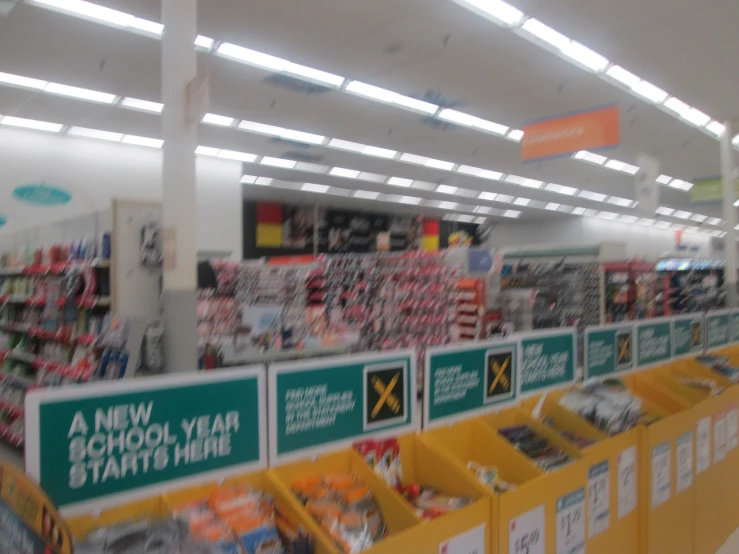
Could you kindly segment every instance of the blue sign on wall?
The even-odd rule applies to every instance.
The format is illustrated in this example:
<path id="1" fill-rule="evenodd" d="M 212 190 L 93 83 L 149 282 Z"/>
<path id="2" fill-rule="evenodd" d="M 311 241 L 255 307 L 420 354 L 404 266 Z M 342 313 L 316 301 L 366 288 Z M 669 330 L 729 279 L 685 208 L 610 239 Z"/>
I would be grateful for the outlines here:
<path id="1" fill-rule="evenodd" d="M 477 248 L 468 250 L 468 271 L 471 273 L 489 273 L 492 269 L 494 259 L 492 251 Z"/>
<path id="2" fill-rule="evenodd" d="M 16 187 L 13 192 L 13 197 L 17 200 L 29 204 L 40 206 L 54 206 L 66 204 L 70 202 L 72 198 L 72 194 L 65 190 L 54 186 L 43 184 L 29 184 Z"/>
<path id="3" fill-rule="evenodd" d="M 1 215 L 0 216 L 0 227 L 2 227 L 6 225 L 7 221 L 7 219 Z"/>

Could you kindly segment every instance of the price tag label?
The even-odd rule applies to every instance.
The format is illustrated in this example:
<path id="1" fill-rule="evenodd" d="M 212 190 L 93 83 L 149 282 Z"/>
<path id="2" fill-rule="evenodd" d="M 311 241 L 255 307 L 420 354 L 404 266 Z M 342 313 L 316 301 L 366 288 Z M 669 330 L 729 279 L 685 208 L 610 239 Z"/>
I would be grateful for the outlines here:
<path id="1" fill-rule="evenodd" d="M 609 464 L 608 460 L 590 467 L 588 473 L 588 487 L 589 537 L 593 537 L 609 528 L 610 522 L 610 497 Z"/>
<path id="2" fill-rule="evenodd" d="M 697 423 L 696 469 L 696 473 L 699 474 L 707 470 L 711 464 L 711 421 L 709 417 L 702 419 Z"/>
<path id="3" fill-rule="evenodd" d="M 545 554 L 545 507 L 542 505 L 509 521 L 509 554 Z"/>
<path id="4" fill-rule="evenodd" d="M 486 525 L 483 524 L 464 533 L 456 536 L 440 544 L 438 554 L 485 554 L 485 543 Z"/>
<path id="5" fill-rule="evenodd" d="M 585 518 L 584 514 L 585 506 L 585 489 L 580 489 L 558 499 L 556 506 L 557 511 L 556 554 L 583 554 L 585 550 Z"/>
<path id="6" fill-rule="evenodd" d="M 692 433 L 688 432 L 680 436 L 677 441 L 676 456 L 677 475 L 676 490 L 678 494 L 691 486 L 693 481 L 693 440 Z"/>
<path id="7" fill-rule="evenodd" d="M 726 455 L 726 419 L 723 413 L 716 415 L 714 421 L 714 457 L 715 463 L 718 463 L 724 459 Z"/>
<path id="8" fill-rule="evenodd" d="M 671 451 L 670 442 L 664 442 L 654 447 L 652 451 L 652 489 L 651 493 L 652 499 L 652 508 L 655 508 L 667 501 L 670 497 L 671 493 Z"/>
<path id="9" fill-rule="evenodd" d="M 739 445 L 739 410 L 734 404 L 727 415 L 728 452 L 734 449 Z"/>
<path id="10" fill-rule="evenodd" d="M 634 446 L 621 452 L 618 456 L 618 517 L 620 519 L 631 513 L 637 506 L 637 468 L 636 447 Z"/>

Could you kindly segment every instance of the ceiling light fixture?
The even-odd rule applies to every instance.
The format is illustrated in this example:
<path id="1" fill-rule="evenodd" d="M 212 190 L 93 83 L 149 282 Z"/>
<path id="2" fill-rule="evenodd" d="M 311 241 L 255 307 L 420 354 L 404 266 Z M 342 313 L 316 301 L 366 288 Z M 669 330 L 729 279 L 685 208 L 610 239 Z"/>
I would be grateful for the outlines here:
<path id="1" fill-rule="evenodd" d="M 680 116 L 686 113 L 692 108 L 687 104 L 675 97 L 669 97 L 663 104 L 664 107 L 670 110 Z"/>
<path id="2" fill-rule="evenodd" d="M 522 212 L 517 210 L 505 210 L 502 215 L 505 217 L 510 218 L 518 218 L 521 216 Z"/>
<path id="3" fill-rule="evenodd" d="M 620 215 L 618 219 L 618 221 L 620 221 L 631 224 L 637 222 L 637 218 L 636 216 L 628 215 Z"/>
<path id="4" fill-rule="evenodd" d="M 568 45 L 561 50 L 562 54 L 576 62 L 585 68 L 595 73 L 603 71 L 607 67 L 609 63 L 608 59 L 583 45 L 575 41 L 571 41 Z"/>
<path id="5" fill-rule="evenodd" d="M 43 90 L 47 83 L 46 81 L 39 80 L 37 79 L 0 72 L 0 83 L 27 88 L 39 90 Z"/>
<path id="6" fill-rule="evenodd" d="M 154 148 L 161 148 L 164 142 L 163 140 L 159 139 L 155 139 L 133 135 L 125 135 L 121 142 L 124 143 L 133 145 L 149 147 Z"/>
<path id="7" fill-rule="evenodd" d="M 575 215 L 582 215 L 585 213 L 586 209 L 582 207 L 575 207 L 572 212 Z"/>
<path id="8" fill-rule="evenodd" d="M 338 167 L 334 167 L 330 170 L 329 174 L 334 176 L 355 179 L 360 175 L 360 171 Z"/>
<path id="9" fill-rule="evenodd" d="M 568 46 L 571 41 L 568 37 L 556 31 L 535 18 L 529 18 L 524 22 L 522 26 L 518 28 L 539 40 L 553 47 L 558 50 L 563 50 Z"/>
<path id="10" fill-rule="evenodd" d="M 678 210 L 673 213 L 673 217 L 675 217 L 681 219 L 691 219 L 689 218 L 693 215 L 691 212 L 680 210 Z"/>
<path id="11" fill-rule="evenodd" d="M 565 195 L 572 196 L 576 194 L 578 189 L 557 184 L 552 183 L 548 183 L 544 188 L 545 190 L 556 193 Z"/>
<path id="12" fill-rule="evenodd" d="M 523 206 L 528 206 L 531 201 L 531 200 L 527 198 L 519 197 L 520 198 L 516 198 L 513 202 L 514 205 Z"/>
<path id="13" fill-rule="evenodd" d="M 607 201 L 608 203 L 622 207 L 631 207 L 633 201 L 629 199 L 622 198 L 614 196 L 610 196 Z"/>
<path id="14" fill-rule="evenodd" d="M 412 185 L 413 181 L 412 179 L 408 179 L 397 177 L 390 177 L 388 180 L 388 184 L 390 185 L 409 188 Z"/>
<path id="15" fill-rule="evenodd" d="M 442 193 L 445 194 L 453 194 L 457 193 L 458 189 L 457 187 L 447 185 L 443 184 L 441 184 L 436 188 L 436 192 Z"/>
<path id="16" fill-rule="evenodd" d="M 691 218 L 691 220 L 696 222 L 700 223 L 704 222 L 707 218 L 707 216 L 700 214 L 694 214 Z"/>
<path id="17" fill-rule="evenodd" d="M 525 16 L 521 11 L 501 0 L 453 0 L 459 4 L 468 7 L 472 7 L 477 12 L 489 19 L 491 18 L 496 23 L 511 27 L 520 24 Z"/>
<path id="18" fill-rule="evenodd" d="M 202 146 L 198 146 L 195 151 L 195 155 L 202 155 L 215 157 L 218 155 L 219 149 L 211 147 Z"/>
<path id="19" fill-rule="evenodd" d="M 120 142 L 123 137 L 123 134 L 99 130 L 80 127 L 72 127 L 68 130 L 67 134 L 71 136 L 103 140 L 114 142 Z"/>
<path id="20" fill-rule="evenodd" d="M 723 221 L 722 219 L 713 217 L 708 219 L 707 223 L 714 226 L 718 226 L 723 225 Z"/>
<path id="21" fill-rule="evenodd" d="M 438 203 L 438 207 L 442 209 L 449 210 L 453 210 L 457 208 L 458 204 L 453 202 L 446 201 L 442 201 Z"/>
<path id="22" fill-rule="evenodd" d="M 710 116 L 700 111 L 695 108 L 690 108 L 687 112 L 680 114 L 680 117 L 698 127 L 702 127 L 708 124 L 711 120 Z"/>
<path id="23" fill-rule="evenodd" d="M 304 183 L 301 187 L 302 192 L 303 191 L 319 193 L 325 193 L 329 190 L 330 186 L 320 184 Z"/>
<path id="24" fill-rule="evenodd" d="M 673 178 L 664 174 L 659 176 L 656 180 L 659 183 L 665 185 L 669 184 L 672 180 Z"/>
<path id="25" fill-rule="evenodd" d="M 33 3 L 43 5 L 58 10 L 81 16 L 85 18 L 98 20 L 121 27 L 129 27 L 136 18 L 132 15 L 94 4 L 81 0 L 33 0 Z"/>
<path id="26" fill-rule="evenodd" d="M 379 194 L 378 192 L 361 190 L 356 190 L 353 195 L 353 197 L 357 198 L 370 200 L 374 200 L 378 198 Z"/>
<path id="27" fill-rule="evenodd" d="M 210 124 L 218 126 L 229 127 L 233 125 L 236 119 L 230 117 L 208 113 L 206 113 L 202 120 L 203 123 Z"/>
<path id="28" fill-rule="evenodd" d="M 230 150 L 225 149 L 221 149 L 218 154 L 218 157 L 224 159 L 239 161 L 251 163 L 257 160 L 257 155 Z"/>
<path id="29" fill-rule="evenodd" d="M 284 71 L 288 74 L 319 83 L 323 85 L 328 85 L 334 88 L 340 88 L 346 79 L 344 77 L 306 66 L 289 62 Z"/>
<path id="30" fill-rule="evenodd" d="M 672 215 L 673 214 L 675 210 L 673 209 L 662 206 L 660 206 L 655 210 L 657 214 L 668 216 Z"/>
<path id="31" fill-rule="evenodd" d="M 399 201 L 404 204 L 408 204 L 417 205 L 421 203 L 422 199 L 417 197 L 407 196 L 402 196 Z"/>
<path id="32" fill-rule="evenodd" d="M 209 51 L 213 48 L 214 43 L 214 39 L 204 36 L 198 35 L 194 42 L 195 46 L 205 49 Z"/>
<path id="33" fill-rule="evenodd" d="M 290 62 L 281 58 L 246 48 L 230 43 L 225 42 L 220 44 L 216 50 L 216 53 L 221 56 L 241 62 L 271 70 L 277 72 L 281 72 L 285 70 Z"/>
<path id="34" fill-rule="evenodd" d="M 43 91 L 53 94 L 75 98 L 95 102 L 106 104 L 113 104 L 117 95 L 92 90 L 54 83 L 47 83 Z"/>
<path id="35" fill-rule="evenodd" d="M 35 120 L 10 116 L 0 116 L 0 124 L 10 126 L 29 129 L 58 133 L 62 130 L 63 125 L 59 124 Z"/>
<path id="36" fill-rule="evenodd" d="M 585 190 L 582 190 L 578 195 L 579 197 L 594 201 L 601 202 L 605 201 L 608 195 L 593 192 Z"/>
<path id="37" fill-rule="evenodd" d="M 482 200 L 491 201 L 495 201 L 499 195 L 495 193 L 489 192 L 483 192 L 485 191 L 478 193 L 478 198 Z"/>
<path id="38" fill-rule="evenodd" d="M 311 144 L 322 144 L 325 140 L 325 136 L 305 132 L 288 129 L 286 129 L 279 135 L 283 140 Z"/>
<path id="39" fill-rule="evenodd" d="M 505 138 L 509 139 L 516 142 L 520 142 L 524 135 L 524 131 L 518 129 L 514 129 L 514 130 L 509 131 Z"/>
<path id="40" fill-rule="evenodd" d="M 364 83 L 360 81 L 351 81 L 345 87 L 345 91 L 358 95 L 389 104 L 396 104 L 404 106 L 417 111 L 431 115 L 437 112 L 439 106 L 411 98 L 392 91 Z"/>
<path id="41" fill-rule="evenodd" d="M 605 75 L 629 88 L 636 86 L 641 82 L 641 79 L 632 73 L 617 65 L 611 65 L 605 73 Z"/>
<path id="42" fill-rule="evenodd" d="M 279 158 L 264 156 L 261 161 L 260 164 L 274 167 L 291 169 L 295 167 L 296 163 L 294 160 L 290 160 Z"/>
<path id="43" fill-rule="evenodd" d="M 726 129 L 724 124 L 717 121 L 712 121 L 706 126 L 706 130 L 710 132 L 717 138 L 721 138 L 724 134 Z"/>
<path id="44" fill-rule="evenodd" d="M 129 97 L 125 97 L 121 100 L 120 105 L 127 108 L 154 113 L 161 113 L 163 109 L 163 104 Z"/>
<path id="45" fill-rule="evenodd" d="M 645 99 L 654 104 L 658 104 L 664 101 L 669 96 L 666 92 L 647 81 L 641 80 L 638 84 L 632 87 L 632 91 L 637 95 Z"/>
<path id="46" fill-rule="evenodd" d="M 553 211 L 557 211 L 560 208 L 561 204 L 551 202 L 553 203 L 549 203 L 545 206 L 545 210 Z"/>
<path id="47" fill-rule="evenodd" d="M 509 183 L 530 188 L 539 189 L 543 185 L 542 181 L 526 178 L 511 174 L 506 176 L 504 180 Z"/>
<path id="48" fill-rule="evenodd" d="M 598 165 L 602 165 L 607 161 L 607 157 L 603 156 L 587 151 L 578 151 L 572 155 L 572 158 L 589 162 Z"/>

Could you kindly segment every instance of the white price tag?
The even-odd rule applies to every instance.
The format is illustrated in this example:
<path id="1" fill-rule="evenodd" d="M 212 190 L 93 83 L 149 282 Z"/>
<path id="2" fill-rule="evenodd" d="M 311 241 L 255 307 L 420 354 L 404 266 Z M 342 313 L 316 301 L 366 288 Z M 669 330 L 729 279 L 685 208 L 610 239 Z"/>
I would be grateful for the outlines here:
<path id="1" fill-rule="evenodd" d="M 545 507 L 542 505 L 509 521 L 509 554 L 545 554 Z"/>
<path id="2" fill-rule="evenodd" d="M 728 451 L 735 449 L 739 444 L 739 409 L 733 405 L 727 415 L 727 423 L 728 445 Z"/>
<path id="3" fill-rule="evenodd" d="M 609 464 L 608 460 L 590 467 L 588 473 L 588 505 L 589 537 L 593 537 L 609 528 L 610 522 L 610 497 Z"/>
<path id="4" fill-rule="evenodd" d="M 709 417 L 699 420 L 697 426 L 696 465 L 696 473 L 699 474 L 707 470 L 711 464 L 711 421 Z"/>
<path id="5" fill-rule="evenodd" d="M 580 489 L 572 493 L 557 500 L 556 509 L 557 509 L 556 554 L 583 554 L 585 550 L 585 489 Z"/>
<path id="6" fill-rule="evenodd" d="M 670 442 L 664 442 L 654 447 L 652 451 L 652 489 L 651 493 L 652 499 L 652 508 L 655 508 L 667 501 L 670 497 L 671 493 L 671 449 Z"/>
<path id="7" fill-rule="evenodd" d="M 692 433 L 688 432 L 680 436 L 677 441 L 676 456 L 676 471 L 677 475 L 676 486 L 676 492 L 678 494 L 691 486 L 693 481 L 693 440 Z"/>
<path id="8" fill-rule="evenodd" d="M 485 554 L 485 541 L 486 525 L 484 524 L 452 538 L 440 544 L 438 554 Z"/>
<path id="9" fill-rule="evenodd" d="M 726 454 L 726 420 L 724 414 L 722 413 L 716 415 L 714 421 L 714 462 L 718 463 L 724 459 Z"/>
<path id="10" fill-rule="evenodd" d="M 636 446 L 624 450 L 618 456 L 618 518 L 621 519 L 637 508 L 637 471 Z"/>

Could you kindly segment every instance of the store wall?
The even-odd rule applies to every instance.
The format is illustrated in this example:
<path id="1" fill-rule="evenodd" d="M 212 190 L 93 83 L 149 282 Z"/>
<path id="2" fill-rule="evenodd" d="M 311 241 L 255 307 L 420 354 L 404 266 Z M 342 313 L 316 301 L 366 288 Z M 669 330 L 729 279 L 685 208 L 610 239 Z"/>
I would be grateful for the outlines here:
<path id="1" fill-rule="evenodd" d="M 506 223 L 496 224 L 487 243 L 492 247 L 529 246 L 539 245 L 546 246 L 575 246 L 596 245 L 600 243 L 616 243 L 625 245 L 627 256 L 655 260 L 665 254 L 673 255 L 676 251 L 675 231 L 657 229 L 608 221 L 597 218 L 574 217 L 565 219 Z M 688 252 L 694 257 L 711 258 L 717 256 L 722 259 L 723 254 L 714 252 L 711 245 L 711 237 L 692 234 L 683 234 L 682 243 L 689 246 Z"/>
<path id="2" fill-rule="evenodd" d="M 66 240 L 93 233 L 93 214 L 108 211 L 112 197 L 140 200 L 161 200 L 161 150 L 60 136 L 0 127 L 0 212 L 9 222 L 0 229 L 0 251 L 37 240 L 37 244 L 45 244 L 50 233 Z M 197 157 L 198 202 L 197 207 L 197 245 L 199 250 L 230 252 L 233 259 L 241 259 L 242 252 L 240 162 L 211 158 Z M 23 204 L 11 198 L 13 189 L 22 184 L 43 184 L 59 186 L 72 194 L 72 202 L 62 206 L 36 207 Z M 97 221 L 106 229 L 109 225 L 108 218 L 100 216 Z"/>

